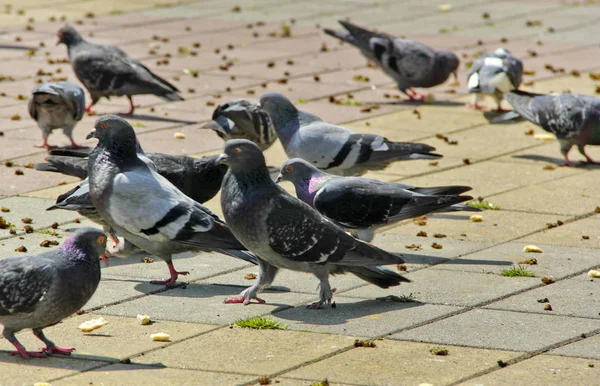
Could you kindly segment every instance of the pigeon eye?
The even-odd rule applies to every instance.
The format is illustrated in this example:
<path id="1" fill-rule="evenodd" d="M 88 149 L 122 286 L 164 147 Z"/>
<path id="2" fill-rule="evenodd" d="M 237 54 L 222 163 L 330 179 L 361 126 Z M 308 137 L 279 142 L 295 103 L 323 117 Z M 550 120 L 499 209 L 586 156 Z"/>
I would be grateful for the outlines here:
<path id="1" fill-rule="evenodd" d="M 293 166 L 286 166 L 285 169 L 286 172 L 292 172 L 293 170 Z"/>
<path id="2" fill-rule="evenodd" d="M 106 238 L 103 236 L 99 236 L 97 240 L 97 241 L 99 244 L 103 244 L 105 242 Z"/>
<path id="3" fill-rule="evenodd" d="M 103 123 L 99 126 L 103 129 L 105 129 L 109 126 L 105 123 Z"/>
<path id="4" fill-rule="evenodd" d="M 234 148 L 234 152 L 237 153 L 241 153 L 242 151 L 242 149 L 238 147 L 236 148 Z"/>
<path id="5" fill-rule="evenodd" d="M 263 102 L 266 102 L 264 103 L 268 102 L 269 99 L 265 97 L 264 99 L 263 97 Z"/>

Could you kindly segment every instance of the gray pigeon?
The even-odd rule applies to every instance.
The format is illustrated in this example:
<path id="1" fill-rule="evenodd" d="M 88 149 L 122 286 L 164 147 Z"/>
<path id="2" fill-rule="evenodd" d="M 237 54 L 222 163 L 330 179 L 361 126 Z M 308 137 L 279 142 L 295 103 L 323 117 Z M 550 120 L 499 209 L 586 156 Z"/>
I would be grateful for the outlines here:
<path id="1" fill-rule="evenodd" d="M 501 48 L 494 51 L 482 54 L 475 61 L 469 71 L 467 76 L 468 90 L 473 96 L 473 102 L 468 106 L 478 110 L 484 107 L 478 104 L 479 94 L 491 95 L 496 99 L 497 107 L 496 112 L 503 112 L 501 105 L 504 94 L 519 87 L 522 81 L 523 67 L 522 61 L 510 54 L 508 50 Z"/>
<path id="2" fill-rule="evenodd" d="M 130 103 L 130 111 L 126 114 L 133 114 L 135 108 L 132 99 L 132 95 L 152 94 L 169 101 L 179 101 L 184 99 L 176 93 L 180 91 L 167 81 L 153 73 L 139 61 L 130 57 L 116 46 L 92 44 L 88 42 L 72 27 L 67 25 L 59 30 L 57 34 L 59 39 L 57 44 L 63 43 L 67 46 L 70 62 L 77 77 L 89 91 L 92 101 L 85 111 L 90 112 L 92 106 L 102 97 L 121 96 L 127 96 Z"/>
<path id="3" fill-rule="evenodd" d="M 317 167 L 335 174 L 350 175 L 358 175 L 363 174 L 370 170 L 382 170 L 395 161 L 418 159 L 436 159 L 442 156 L 431 152 L 436 148 L 425 144 L 402 142 L 393 142 L 379 135 L 357 133 L 346 128 L 325 122 L 317 116 L 300 111 L 284 96 L 278 93 L 266 93 L 261 98 L 261 109 L 269 113 L 278 136 L 289 158 L 301 158 L 313 164 Z"/>
<path id="4" fill-rule="evenodd" d="M 358 48 L 364 56 L 375 63 L 389 76 L 396 82 L 399 90 L 404 93 L 412 100 L 424 99 L 425 95 L 416 92 L 412 87 L 430 88 L 441 84 L 447 80 L 450 74 L 454 74 L 455 78 L 459 63 L 459 59 L 454 53 L 444 50 L 435 50 L 415 41 L 393 37 L 389 34 L 373 32 L 346 21 L 338 21 L 349 33 L 340 32 L 329 29 L 323 30 L 327 34 L 349 43 Z"/>
<path id="5" fill-rule="evenodd" d="M 401 258 L 371 245 L 355 239 L 315 210 L 286 192 L 272 181 L 263 154 L 255 144 L 246 140 L 230 140 L 225 145 L 224 153 L 220 158 L 229 168 L 222 185 L 221 202 L 224 216 L 234 235 L 259 258 L 259 279 L 257 283 L 244 291 L 237 297 L 225 302 L 248 304 L 252 299 L 256 299 L 259 291 L 271 284 L 279 268 L 284 268 L 302 272 L 313 273 L 320 280 L 320 300 L 312 305 L 313 309 L 332 305 L 331 300 L 334 295 L 327 276 L 349 272 L 382 288 L 398 285 L 409 280 L 378 265 L 404 263 Z"/>
<path id="6" fill-rule="evenodd" d="M 70 355 L 74 348 L 60 348 L 44 336 L 43 329 L 52 326 L 81 309 L 94 294 L 101 278 L 99 259 L 106 247 L 106 236 L 100 230 L 92 228 L 81 228 L 69 237 L 58 249 L 37 255 L 18 256 L 0 260 L 0 323 L 4 325 L 3 336 L 18 350 L 12 355 L 20 355 L 24 358 L 35 357 L 45 357 L 52 354 Z M 15 336 L 18 331 L 31 328 L 34 335 L 47 346 L 39 352 L 28 352 Z"/>
<path id="7" fill-rule="evenodd" d="M 294 184 L 298 198 L 341 226 L 350 230 L 351 234 L 366 242 L 372 241 L 376 229 L 396 222 L 425 215 L 432 212 L 451 211 L 480 211 L 479 209 L 456 204 L 473 199 L 469 196 L 458 196 L 462 193 L 472 189 L 466 186 L 449 186 L 424 188 L 357 177 L 345 177 L 335 176 L 322 171 L 302 159 L 296 158 L 287 161 L 283 164 L 277 181 L 286 180 Z"/>
<path id="8" fill-rule="evenodd" d="M 216 107 L 213 113 L 212 120 L 201 128 L 213 129 L 224 141 L 232 139 L 247 139 L 257 144 L 263 151 L 270 147 L 277 139 L 276 133 L 269 115 L 264 111 L 260 109 L 260 105 L 256 102 L 251 102 L 246 100 L 238 99 Z"/>
<path id="9" fill-rule="evenodd" d="M 505 95 L 506 100 L 510 103 L 516 113 L 525 119 L 539 126 L 546 131 L 556 135 L 560 145 L 560 149 L 566 161 L 561 166 L 573 166 L 568 157 L 568 153 L 572 146 L 576 145 L 580 153 L 585 156 L 588 163 L 595 164 L 596 162 L 585 153 L 585 145 L 600 145 L 600 99 L 590 96 L 579 94 L 556 94 L 544 95 L 515 90 L 510 92 Z"/>
<path id="10" fill-rule="evenodd" d="M 42 131 L 43 140 L 42 144 L 35 147 L 44 148 L 52 148 L 47 142 L 48 137 L 53 130 L 62 128 L 64 134 L 69 138 L 72 148 L 80 148 L 81 146 L 75 143 L 72 134 L 73 130 L 76 125 L 82 118 L 85 111 L 85 95 L 83 89 L 78 85 L 68 82 L 52 82 L 38 84 L 33 89 L 28 104 L 29 115 L 35 120 Z"/>
<path id="11" fill-rule="evenodd" d="M 218 251 L 256 264 L 256 258 L 245 249 L 221 220 L 208 209 L 184 194 L 160 174 L 136 153 L 136 140 L 135 131 L 127 121 L 115 115 L 107 115 L 98 119 L 88 138 L 97 138 L 99 142 L 89 159 L 89 192 L 93 203 L 104 220 L 115 232 L 136 246 L 166 261 L 171 277 L 167 280 L 152 283 L 170 286 L 175 284 L 179 274 L 186 274 L 186 272 L 178 272 L 173 268 L 172 255 L 187 251 Z"/>

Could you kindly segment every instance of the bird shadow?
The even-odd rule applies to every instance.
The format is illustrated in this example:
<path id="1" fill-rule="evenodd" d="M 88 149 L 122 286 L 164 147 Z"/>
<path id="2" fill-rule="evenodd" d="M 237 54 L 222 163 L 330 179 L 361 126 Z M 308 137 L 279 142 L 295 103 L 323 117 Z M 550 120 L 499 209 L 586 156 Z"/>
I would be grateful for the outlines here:
<path id="1" fill-rule="evenodd" d="M 138 114 L 133 114 L 117 113 L 116 115 L 126 119 L 133 119 L 149 121 L 158 122 L 178 123 L 183 124 L 192 124 L 199 123 L 196 121 L 183 120 L 177 119 L 150 115 Z"/>
<path id="2" fill-rule="evenodd" d="M 510 266 L 514 264 L 513 262 L 504 260 L 494 260 L 472 259 L 450 258 L 440 257 L 428 255 L 414 254 L 408 254 L 402 253 L 402 259 L 408 264 L 435 265 L 450 262 L 453 264 L 476 265 L 487 265 Z"/>
<path id="3" fill-rule="evenodd" d="M 406 100 L 396 100 L 394 101 L 379 101 L 363 102 L 366 104 L 388 105 L 391 106 L 409 106 L 418 107 L 424 105 L 428 105 L 446 107 L 457 107 L 466 105 L 462 102 L 450 101 L 448 100 L 434 101 L 426 103 L 424 101 Z"/>
<path id="4" fill-rule="evenodd" d="M 564 159 L 540 155 L 524 154 L 526 155 L 513 155 L 512 158 L 522 159 L 536 161 L 541 161 L 555 164 L 560 166 L 564 161 Z M 580 162 L 574 162 L 572 167 L 591 169 L 596 169 L 600 168 L 600 164 L 596 163 L 594 164 L 582 161 Z"/>
<path id="5" fill-rule="evenodd" d="M 89 361 L 102 361 L 111 364 L 126 363 L 127 359 L 123 360 L 115 357 L 111 357 L 88 354 L 75 354 L 70 356 L 58 355 L 54 355 L 43 358 L 33 358 L 25 359 L 19 356 L 11 355 L 11 351 L 4 350 L 0 350 L 0 363 L 15 364 L 23 367 L 22 371 L 27 371 L 25 366 L 33 366 L 32 371 L 39 371 L 39 368 L 48 368 L 73 370 L 78 367 L 77 362 L 84 364 Z M 111 371 L 121 371 L 125 369 L 132 370 L 141 370 L 148 369 L 148 370 L 167 367 L 161 363 L 156 363 L 152 364 L 139 364 L 124 366 L 112 369 L 104 365 L 101 369 L 102 372 Z"/>
<path id="6" fill-rule="evenodd" d="M 270 313 L 280 319 L 303 322 L 304 324 L 323 325 L 340 325 L 345 324 L 354 319 L 358 319 L 378 314 L 408 309 L 425 305 L 425 303 L 416 301 L 406 302 L 384 301 L 371 299 L 367 300 L 363 300 L 357 299 L 357 302 L 341 303 L 336 303 L 336 307 L 324 310 L 312 309 L 307 309 L 305 305 L 300 306 L 283 310 L 279 310 L 275 309 Z"/>

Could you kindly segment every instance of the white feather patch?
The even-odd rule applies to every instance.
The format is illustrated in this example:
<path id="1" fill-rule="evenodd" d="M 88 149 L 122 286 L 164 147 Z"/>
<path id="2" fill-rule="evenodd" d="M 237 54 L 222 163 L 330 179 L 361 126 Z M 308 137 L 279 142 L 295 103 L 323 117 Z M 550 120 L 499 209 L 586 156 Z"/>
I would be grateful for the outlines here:
<path id="1" fill-rule="evenodd" d="M 484 59 L 484 66 L 502 67 L 503 65 L 503 59 L 495 57 L 488 57 Z"/>
<path id="2" fill-rule="evenodd" d="M 468 89 L 476 88 L 479 87 L 479 75 L 478 73 L 474 73 L 469 77 L 468 82 Z"/>
<path id="3" fill-rule="evenodd" d="M 506 93 L 514 89 L 514 87 L 510 79 L 506 73 L 502 72 L 497 74 L 489 81 L 490 85 L 494 86 L 495 88 L 503 93 Z"/>

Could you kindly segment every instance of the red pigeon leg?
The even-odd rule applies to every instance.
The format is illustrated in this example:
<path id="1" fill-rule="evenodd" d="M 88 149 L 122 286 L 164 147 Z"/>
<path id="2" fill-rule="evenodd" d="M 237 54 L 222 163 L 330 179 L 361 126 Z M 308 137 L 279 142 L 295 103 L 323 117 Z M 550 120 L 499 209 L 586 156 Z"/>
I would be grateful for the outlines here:
<path id="1" fill-rule="evenodd" d="M 187 275 L 190 273 L 186 271 L 181 272 L 177 271 L 176 271 L 174 267 L 172 262 L 167 262 L 170 274 L 170 278 L 166 280 L 157 281 L 159 280 L 157 280 L 151 281 L 151 284 L 164 285 L 168 286 L 166 287 L 171 287 L 175 285 L 178 277 L 178 275 Z"/>

